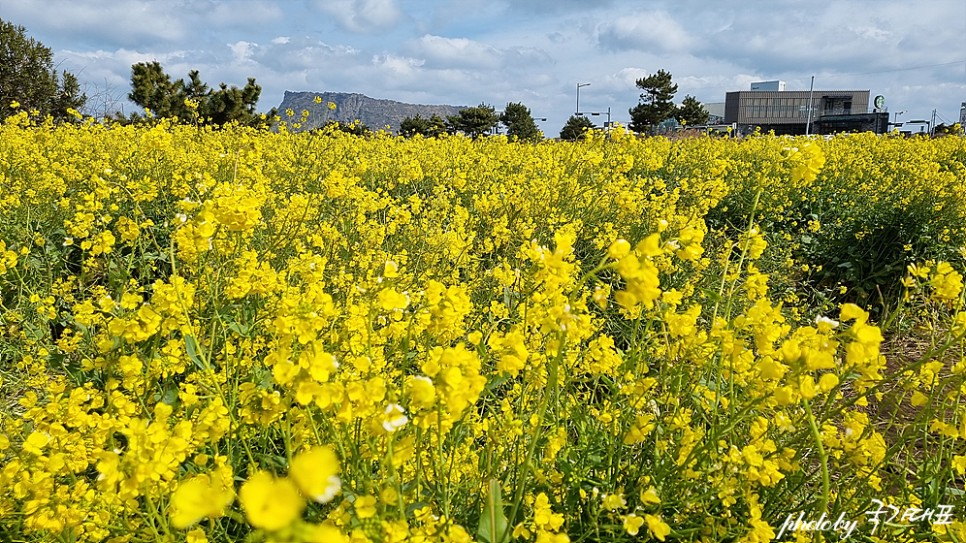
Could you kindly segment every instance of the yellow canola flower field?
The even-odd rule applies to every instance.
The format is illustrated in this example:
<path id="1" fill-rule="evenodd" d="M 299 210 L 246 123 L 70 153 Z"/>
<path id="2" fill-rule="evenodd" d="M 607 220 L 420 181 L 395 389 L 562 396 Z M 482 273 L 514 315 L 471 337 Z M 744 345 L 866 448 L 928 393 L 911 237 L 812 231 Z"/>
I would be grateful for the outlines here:
<path id="1" fill-rule="evenodd" d="M 518 144 L 501 137 L 420 139 L 185 126 L 38 125 L 13 116 L 0 131 L 0 541 L 486 542 L 838 540 L 835 528 L 810 531 L 793 520 L 848 519 L 867 541 L 966 541 L 963 483 L 966 472 L 966 318 L 962 274 L 966 240 L 966 142 L 857 135 L 824 140 L 763 136 L 742 140 L 641 138 L 593 133 L 579 143 Z M 866 513 L 877 507 L 921 512 L 883 525 Z"/>

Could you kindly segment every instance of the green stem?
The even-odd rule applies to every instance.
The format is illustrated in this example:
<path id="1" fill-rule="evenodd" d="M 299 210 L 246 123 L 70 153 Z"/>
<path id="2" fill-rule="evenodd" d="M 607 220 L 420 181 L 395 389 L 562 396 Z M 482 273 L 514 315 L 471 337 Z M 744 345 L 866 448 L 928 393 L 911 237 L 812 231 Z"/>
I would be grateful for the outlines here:
<path id="1" fill-rule="evenodd" d="M 810 430 L 815 441 L 817 451 L 819 456 L 822 480 L 822 495 L 820 501 L 819 511 L 825 514 L 830 495 L 830 480 L 828 466 L 828 455 L 823 445 L 820 432 L 815 418 L 813 414 L 808 400 L 803 400 L 804 405 Z"/>
<path id="2" fill-rule="evenodd" d="M 556 355 L 549 363 L 548 372 L 547 389 L 543 396 L 539 407 L 538 418 L 529 448 L 525 457 L 519 479 L 517 480 L 513 504 L 505 532 L 494 540 L 503 541 L 508 539 L 515 521 L 516 517 L 520 510 L 522 503 L 526 486 L 524 483 L 531 473 L 532 469 L 532 464 L 541 435 L 544 421 L 548 406 L 551 393 L 555 393 L 557 388 L 558 368 L 564 352 L 563 338 L 561 338 L 561 344 Z"/>

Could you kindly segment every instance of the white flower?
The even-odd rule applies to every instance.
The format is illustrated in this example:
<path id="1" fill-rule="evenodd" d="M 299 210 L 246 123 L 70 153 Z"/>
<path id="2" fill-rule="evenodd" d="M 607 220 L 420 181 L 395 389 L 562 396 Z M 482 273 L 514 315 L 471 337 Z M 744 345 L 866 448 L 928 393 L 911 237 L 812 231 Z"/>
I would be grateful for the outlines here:
<path id="1" fill-rule="evenodd" d="M 327 478 L 328 484 L 323 493 L 318 495 L 312 496 L 313 500 L 319 503 L 327 503 L 333 500 L 340 491 L 341 489 L 341 481 L 340 477 L 334 475 Z"/>
<path id="2" fill-rule="evenodd" d="M 817 316 L 815 320 L 816 324 L 820 324 L 824 323 L 829 325 L 830 327 L 834 329 L 838 327 L 840 323 L 833 319 L 822 316 Z"/>
<path id="3" fill-rule="evenodd" d="M 401 406 L 397 404 L 388 404 L 385 410 L 385 416 L 382 423 L 383 427 L 387 432 L 392 433 L 407 424 L 409 420 L 405 413 L 405 409 Z"/>

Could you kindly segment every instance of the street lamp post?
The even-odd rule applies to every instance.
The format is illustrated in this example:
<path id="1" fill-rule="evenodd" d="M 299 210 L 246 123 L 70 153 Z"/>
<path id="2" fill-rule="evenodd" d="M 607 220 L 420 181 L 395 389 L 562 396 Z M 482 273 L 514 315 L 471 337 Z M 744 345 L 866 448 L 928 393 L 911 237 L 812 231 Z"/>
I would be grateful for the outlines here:
<path id="1" fill-rule="evenodd" d="M 899 126 L 897 123 L 898 116 L 899 116 L 905 113 L 905 111 L 896 111 L 898 112 L 894 112 L 894 117 L 892 125 L 895 127 Z"/>
<path id="2" fill-rule="evenodd" d="M 580 115 L 579 101 L 579 88 L 591 85 L 591 83 L 577 83 L 576 86 L 576 108 L 575 113 L 576 115 Z"/>
<path id="3" fill-rule="evenodd" d="M 607 122 L 605 126 L 605 127 L 609 128 L 611 124 L 611 109 L 609 106 L 606 113 L 607 117 Z M 590 112 L 589 115 L 594 116 L 599 116 L 603 114 L 602 112 Z"/>

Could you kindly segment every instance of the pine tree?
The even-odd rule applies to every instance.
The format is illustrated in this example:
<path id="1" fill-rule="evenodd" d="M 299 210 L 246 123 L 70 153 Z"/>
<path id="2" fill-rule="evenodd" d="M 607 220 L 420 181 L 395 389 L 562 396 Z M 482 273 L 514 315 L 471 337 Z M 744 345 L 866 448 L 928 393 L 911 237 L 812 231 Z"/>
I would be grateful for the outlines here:
<path id="1" fill-rule="evenodd" d="M 232 122 L 253 126 L 266 124 L 275 114 L 274 109 L 264 117 L 257 114 L 255 109 L 262 89 L 253 78 L 249 78 L 245 86 L 241 88 L 221 83 L 217 90 L 210 89 L 201 79 L 197 70 L 190 71 L 188 83 L 181 79 L 173 81 L 156 60 L 150 63 L 139 63 L 132 66 L 132 90 L 128 97 L 134 103 L 151 111 L 154 116 L 160 118 L 174 118 L 184 122 L 195 122 L 220 126 Z"/>
<path id="2" fill-rule="evenodd" d="M 676 108 L 672 100 L 678 89 L 677 85 L 673 84 L 671 74 L 662 69 L 656 73 L 647 77 L 637 80 L 636 85 L 644 91 L 640 96 L 640 103 L 629 111 L 631 118 L 630 129 L 637 132 L 646 132 L 653 133 L 656 125 L 673 116 Z"/>
<path id="3" fill-rule="evenodd" d="M 572 115 L 565 124 L 560 133 L 560 138 L 569 141 L 575 141 L 583 137 L 587 130 L 591 130 L 597 127 L 587 117 L 583 116 Z"/>
<path id="4" fill-rule="evenodd" d="M 541 134 L 533 118 L 529 109 L 521 103 L 512 103 L 508 103 L 500 117 L 500 122 L 507 127 L 507 135 L 512 138 L 516 138 L 523 141 L 537 141 L 541 138 Z"/>
<path id="5" fill-rule="evenodd" d="M 690 95 L 686 95 L 680 106 L 676 110 L 674 116 L 681 125 L 688 126 L 693 126 L 707 124 L 709 117 L 709 113 L 700 102 L 694 97 Z"/>
<path id="6" fill-rule="evenodd" d="M 406 118 L 401 122 L 399 133 L 405 137 L 412 137 L 418 135 L 425 137 L 436 137 L 446 133 L 447 129 L 446 121 L 438 115 L 434 114 L 429 118 L 424 118 L 417 114 L 416 116 Z"/>
<path id="7" fill-rule="evenodd" d="M 451 132 L 460 132 L 470 137 L 477 138 L 489 134 L 499 121 L 499 117 L 496 115 L 494 107 L 486 104 L 480 104 L 479 106 L 463 109 L 458 114 L 447 117 L 447 124 Z"/>

